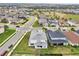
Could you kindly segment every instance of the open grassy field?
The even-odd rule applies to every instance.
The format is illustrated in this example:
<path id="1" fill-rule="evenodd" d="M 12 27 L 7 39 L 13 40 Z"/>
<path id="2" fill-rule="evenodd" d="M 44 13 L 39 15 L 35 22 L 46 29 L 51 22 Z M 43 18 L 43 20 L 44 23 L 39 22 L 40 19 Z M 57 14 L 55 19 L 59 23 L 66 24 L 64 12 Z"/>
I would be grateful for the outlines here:
<path id="1" fill-rule="evenodd" d="M 16 31 L 13 29 L 6 29 L 4 33 L 0 34 L 0 44 L 5 40 L 12 34 Z"/>
<path id="2" fill-rule="evenodd" d="M 69 19 L 70 18 L 72 18 L 72 20 L 79 20 L 79 15 L 77 14 L 68 14 L 57 12 L 55 12 L 55 15 L 58 16 Z"/>
<path id="3" fill-rule="evenodd" d="M 67 46 L 51 46 L 49 45 L 47 49 L 36 49 L 28 46 L 28 42 L 30 34 L 30 32 L 28 32 L 24 37 L 23 39 L 13 52 L 12 55 L 52 55 L 56 54 L 69 55 L 79 55 L 79 47 L 73 47 L 69 45 Z"/>
<path id="4" fill-rule="evenodd" d="M 66 14 L 68 18 L 72 18 L 74 20 L 79 20 L 79 15 L 75 14 Z"/>

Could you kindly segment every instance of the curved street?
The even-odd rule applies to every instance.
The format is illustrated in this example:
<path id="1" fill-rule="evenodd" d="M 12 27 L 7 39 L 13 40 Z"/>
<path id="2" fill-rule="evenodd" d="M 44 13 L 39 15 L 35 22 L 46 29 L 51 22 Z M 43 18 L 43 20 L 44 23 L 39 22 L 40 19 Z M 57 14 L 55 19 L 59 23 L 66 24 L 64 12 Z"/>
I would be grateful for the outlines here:
<path id="1" fill-rule="evenodd" d="M 14 46 L 24 34 L 25 33 L 31 30 L 31 28 L 30 28 L 33 24 L 35 21 L 33 20 L 35 20 L 34 16 L 31 16 L 32 20 L 29 20 L 26 24 L 25 22 L 24 26 L 20 27 L 16 32 L 16 34 L 7 41 L 4 45 L 0 47 L 0 54 L 1 56 L 4 52 L 9 50 L 11 48 L 9 48 L 11 45 Z"/>

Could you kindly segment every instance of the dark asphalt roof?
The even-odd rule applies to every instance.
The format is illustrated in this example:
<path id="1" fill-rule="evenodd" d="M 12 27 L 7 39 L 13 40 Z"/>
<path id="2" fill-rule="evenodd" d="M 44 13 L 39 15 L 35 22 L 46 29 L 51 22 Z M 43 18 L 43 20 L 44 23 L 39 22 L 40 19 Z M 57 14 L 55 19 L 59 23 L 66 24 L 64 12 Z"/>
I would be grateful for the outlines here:
<path id="1" fill-rule="evenodd" d="M 75 31 L 79 34 L 79 30 Z"/>
<path id="2" fill-rule="evenodd" d="M 60 31 L 54 31 L 48 30 L 47 32 L 52 39 L 52 37 L 55 38 L 61 38 L 66 36 Z"/>
<path id="3" fill-rule="evenodd" d="M 49 43 L 67 43 L 68 41 L 64 34 L 63 34 L 63 32 L 60 31 L 51 31 L 51 30 L 48 30 L 47 33 L 48 34 L 48 40 L 49 40 Z M 54 38 L 57 38 L 57 39 L 54 39 Z M 61 38 L 63 38 L 62 40 Z M 53 39 L 52 39 L 53 38 Z"/>

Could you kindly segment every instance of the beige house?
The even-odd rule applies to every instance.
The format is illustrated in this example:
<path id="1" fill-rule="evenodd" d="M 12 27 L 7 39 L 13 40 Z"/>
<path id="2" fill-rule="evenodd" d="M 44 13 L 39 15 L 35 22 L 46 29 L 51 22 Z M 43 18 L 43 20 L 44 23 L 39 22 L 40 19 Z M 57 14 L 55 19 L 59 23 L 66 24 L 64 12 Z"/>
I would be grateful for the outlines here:
<path id="1" fill-rule="evenodd" d="M 2 25 L 0 25 L 0 34 L 4 32 L 4 26 Z"/>

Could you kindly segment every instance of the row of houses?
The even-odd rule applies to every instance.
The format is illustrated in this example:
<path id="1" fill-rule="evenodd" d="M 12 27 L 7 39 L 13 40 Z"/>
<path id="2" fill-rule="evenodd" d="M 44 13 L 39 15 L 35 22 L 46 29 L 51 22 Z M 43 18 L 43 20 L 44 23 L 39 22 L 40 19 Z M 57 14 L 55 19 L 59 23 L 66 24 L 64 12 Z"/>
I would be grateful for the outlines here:
<path id="1" fill-rule="evenodd" d="M 70 31 L 62 31 L 64 32 L 57 30 L 59 31 L 52 31 L 48 30 L 47 32 L 49 37 L 49 39 L 48 39 L 51 44 L 52 42 L 54 46 L 54 44 L 57 45 L 68 45 L 69 44 L 73 46 L 79 46 L 79 30 L 74 31 L 76 32 Z"/>
<path id="2" fill-rule="evenodd" d="M 79 46 L 79 30 L 75 31 L 76 32 L 68 31 L 64 31 L 64 32 L 57 30 L 58 31 L 47 30 L 46 33 L 41 29 L 43 28 L 39 29 L 40 28 L 36 29 L 33 29 L 30 36 L 29 41 L 29 46 L 37 48 L 47 48 L 48 46 L 48 42 L 51 46 L 58 45 L 68 45 L 69 44 L 73 46 Z"/>

